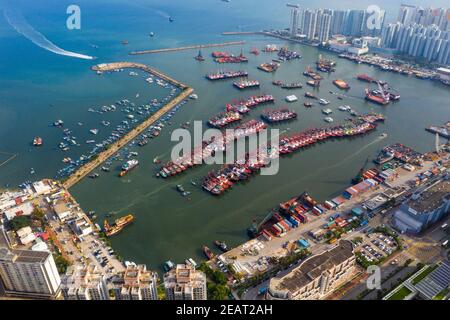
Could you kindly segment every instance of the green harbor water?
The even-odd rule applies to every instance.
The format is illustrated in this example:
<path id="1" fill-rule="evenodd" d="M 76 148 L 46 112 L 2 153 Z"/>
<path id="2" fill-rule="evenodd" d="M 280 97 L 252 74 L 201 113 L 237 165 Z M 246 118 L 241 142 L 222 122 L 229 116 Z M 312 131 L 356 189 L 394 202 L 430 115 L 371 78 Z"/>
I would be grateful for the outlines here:
<path id="1" fill-rule="evenodd" d="M 189 102 L 173 117 L 171 126 L 166 126 L 161 135 L 142 148 L 137 148 L 141 165 L 121 180 L 112 172 L 96 180 L 86 179 L 71 190 L 85 210 L 96 210 L 100 224 L 107 212 L 119 215 L 133 213 L 136 219 L 134 224 L 112 239 L 113 246 L 124 259 L 147 264 L 153 268 L 159 268 L 163 262 L 169 259 L 178 262 L 187 258 L 202 259 L 201 245 L 205 244 L 213 247 L 212 242 L 217 239 L 224 240 L 231 246 L 238 245 L 247 239 L 246 228 L 250 226 L 253 219 L 262 220 L 269 209 L 297 194 L 306 191 L 321 201 L 338 194 L 346 187 L 368 157 L 373 158 L 382 147 L 390 143 L 401 142 L 423 152 L 433 149 L 435 137 L 423 129 L 430 124 L 439 124 L 446 120 L 442 115 L 450 115 L 448 103 L 450 96 L 447 88 L 439 84 L 396 74 L 382 72 L 372 67 L 356 64 L 315 48 L 288 43 L 270 38 L 251 36 L 241 50 L 250 58 L 249 64 L 235 65 L 216 65 L 209 56 L 213 49 L 203 50 L 207 61 L 201 64 L 192 58 L 197 52 L 191 51 L 137 57 L 137 61 L 153 65 L 194 88 L 199 96 L 198 100 Z M 285 157 L 280 160 L 280 172 L 274 176 L 257 176 L 245 183 L 236 185 L 222 197 L 213 197 L 201 189 L 200 182 L 197 186 L 191 185 L 191 180 L 199 182 L 213 167 L 205 165 L 192 169 L 176 177 L 166 180 L 155 178 L 157 167 L 152 161 L 156 156 L 163 160 L 169 160 L 171 148 L 176 142 L 170 142 L 170 132 L 185 121 L 204 120 L 224 109 L 225 103 L 257 93 L 269 93 L 275 95 L 277 107 L 287 105 L 299 113 L 298 119 L 275 127 L 290 133 L 326 124 L 319 103 L 307 110 L 303 105 L 305 91 L 313 91 L 320 97 L 332 101 L 327 107 L 333 109 L 334 124 L 342 123 L 350 115 L 337 109 L 341 105 L 349 105 L 359 113 L 380 112 L 386 115 L 386 122 L 378 126 L 377 130 L 364 136 L 348 139 L 328 141 Z M 306 79 L 302 74 L 307 65 L 313 65 L 320 53 L 337 61 L 338 65 L 336 72 L 326 76 L 318 90 L 305 85 L 303 89 L 288 91 L 271 85 L 272 80 L 294 81 L 299 80 L 305 83 Z M 402 94 L 401 101 L 383 107 L 366 102 L 363 98 L 363 90 L 367 84 L 355 79 L 355 74 L 366 73 L 375 78 L 385 80 Z M 267 43 L 275 43 L 279 46 L 287 45 L 289 49 L 301 52 L 303 59 L 283 63 L 275 73 L 269 74 L 256 69 L 257 65 L 275 58 L 275 54 L 261 53 L 258 57 L 248 53 L 252 47 L 262 48 Z M 232 85 L 232 80 L 208 82 L 203 75 L 219 69 L 246 69 L 249 73 L 249 78 L 259 80 L 262 86 L 259 90 L 237 91 Z M 342 78 L 352 86 L 346 94 L 350 96 L 342 101 L 328 91 L 340 91 L 331 82 L 337 78 Z M 175 189 L 176 184 L 181 184 L 192 193 L 190 201 L 180 195 Z M 246 119 L 259 118 L 262 110 L 268 106 L 261 106 L 251 111 Z M 283 100 L 287 94 L 297 94 L 299 102 L 288 104 Z M 229 47 L 229 51 L 239 53 L 241 47 Z M 117 74 L 108 74 L 103 81 L 109 81 Z M 379 137 L 384 131 L 388 134 L 387 139 Z"/>

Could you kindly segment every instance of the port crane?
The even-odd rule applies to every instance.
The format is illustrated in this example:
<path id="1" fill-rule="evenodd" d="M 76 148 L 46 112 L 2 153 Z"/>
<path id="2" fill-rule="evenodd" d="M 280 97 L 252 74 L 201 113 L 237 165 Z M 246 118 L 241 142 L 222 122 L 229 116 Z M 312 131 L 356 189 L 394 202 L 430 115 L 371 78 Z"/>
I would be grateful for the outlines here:
<path id="1" fill-rule="evenodd" d="M 382 97 L 385 101 L 389 101 L 389 96 L 386 96 L 385 91 L 385 89 L 381 86 L 380 82 L 377 82 L 378 88 L 380 92 Z"/>
<path id="2" fill-rule="evenodd" d="M 352 179 L 352 183 L 355 184 L 361 182 L 363 173 L 367 166 L 369 162 L 369 157 L 367 157 L 365 162 L 364 164 L 356 176 Z"/>

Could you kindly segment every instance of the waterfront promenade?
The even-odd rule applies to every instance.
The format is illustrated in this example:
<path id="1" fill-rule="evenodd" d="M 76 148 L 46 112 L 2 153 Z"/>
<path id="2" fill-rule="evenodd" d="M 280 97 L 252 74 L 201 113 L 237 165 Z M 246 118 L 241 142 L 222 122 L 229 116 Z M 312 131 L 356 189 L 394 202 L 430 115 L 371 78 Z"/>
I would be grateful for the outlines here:
<path id="1" fill-rule="evenodd" d="M 155 113 L 141 123 L 125 135 L 119 140 L 110 145 L 95 158 L 81 167 L 76 171 L 66 180 L 63 183 L 64 188 L 69 189 L 81 180 L 93 170 L 109 158 L 119 151 L 122 147 L 126 145 L 142 133 L 151 125 L 160 119 L 165 114 L 192 94 L 194 90 L 186 85 L 164 74 L 157 70 L 142 64 L 127 62 L 116 62 L 118 63 L 100 64 L 93 67 L 91 70 L 103 72 L 111 71 L 119 69 L 128 68 L 140 69 L 166 81 L 179 88 L 182 90 L 179 95 L 170 101 Z"/>
<path id="2" fill-rule="evenodd" d="M 219 47 L 237 45 L 241 45 L 245 43 L 245 41 L 235 41 L 233 42 L 229 42 L 213 44 L 205 44 L 188 46 L 172 48 L 168 48 L 149 50 L 137 51 L 131 52 L 128 54 L 133 55 L 140 55 L 147 54 L 162 53 L 167 52 L 182 51 L 186 50 L 199 49 L 215 47 Z"/>

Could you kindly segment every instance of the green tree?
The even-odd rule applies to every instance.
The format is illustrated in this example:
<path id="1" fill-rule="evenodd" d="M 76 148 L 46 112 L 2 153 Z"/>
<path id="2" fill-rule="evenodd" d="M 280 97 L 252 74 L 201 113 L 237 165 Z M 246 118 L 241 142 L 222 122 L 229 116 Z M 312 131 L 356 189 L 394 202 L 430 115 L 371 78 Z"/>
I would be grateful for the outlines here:
<path id="1" fill-rule="evenodd" d="M 67 269 L 70 265 L 70 262 L 60 255 L 56 256 L 54 254 L 54 257 L 55 263 L 59 273 L 62 274 L 66 273 Z"/>
<path id="2" fill-rule="evenodd" d="M 223 285 L 215 285 L 211 283 L 209 284 L 208 285 L 208 298 L 211 300 L 226 300 L 230 293 L 230 290 L 227 286 Z"/>
<path id="3" fill-rule="evenodd" d="M 31 215 L 32 219 L 38 221 L 43 225 L 45 221 L 44 220 L 45 214 L 44 210 L 43 210 L 37 206 L 36 206 L 33 211 Z"/>
<path id="4" fill-rule="evenodd" d="M 11 228 L 15 231 L 27 226 L 30 226 L 30 217 L 28 216 L 17 216 L 10 221 Z"/>
<path id="5" fill-rule="evenodd" d="M 225 275 L 221 272 L 217 270 L 213 272 L 212 279 L 215 283 L 221 285 L 225 285 L 227 283 L 227 279 Z"/>

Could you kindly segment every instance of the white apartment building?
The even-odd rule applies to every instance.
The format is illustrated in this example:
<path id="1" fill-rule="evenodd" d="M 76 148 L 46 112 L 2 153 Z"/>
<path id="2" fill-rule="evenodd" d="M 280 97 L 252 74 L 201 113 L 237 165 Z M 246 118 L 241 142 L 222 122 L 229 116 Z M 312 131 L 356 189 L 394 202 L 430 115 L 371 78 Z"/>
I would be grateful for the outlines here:
<path id="1" fill-rule="evenodd" d="M 59 292 L 61 281 L 55 262 L 51 253 L 46 251 L 19 250 L 10 248 L 10 243 L 3 227 L 0 227 L 0 277 L 7 295 L 31 298 L 39 298 L 50 299 L 56 297 Z"/>
<path id="2" fill-rule="evenodd" d="M 157 273 L 147 270 L 145 265 L 129 265 L 121 277 L 120 283 L 116 283 L 114 288 L 116 300 L 158 300 L 157 289 L 157 285 L 158 277 Z"/>
<path id="3" fill-rule="evenodd" d="M 281 277 L 275 277 L 271 279 L 266 299 L 271 300 L 313 300 L 324 299 L 331 293 L 351 278 L 355 270 L 356 259 L 354 254 L 352 242 L 346 240 L 341 240 L 338 245 L 330 250 L 318 255 L 313 256 L 307 259 L 287 274 Z"/>
<path id="4" fill-rule="evenodd" d="M 206 285 L 206 276 L 203 272 L 196 270 L 191 265 L 179 264 L 176 267 L 164 275 L 164 283 L 167 300 L 206 300 L 207 296 Z"/>
<path id="5" fill-rule="evenodd" d="M 61 289 L 65 300 L 109 300 L 109 293 L 105 275 L 93 265 L 89 265 L 85 267 L 78 266 L 76 267 L 69 267 L 66 274 L 63 278 Z"/>

